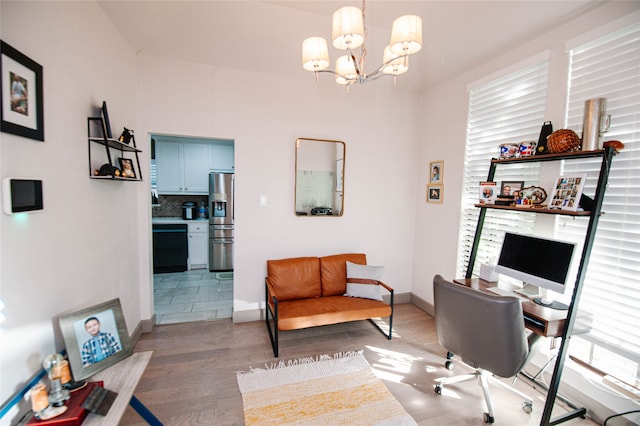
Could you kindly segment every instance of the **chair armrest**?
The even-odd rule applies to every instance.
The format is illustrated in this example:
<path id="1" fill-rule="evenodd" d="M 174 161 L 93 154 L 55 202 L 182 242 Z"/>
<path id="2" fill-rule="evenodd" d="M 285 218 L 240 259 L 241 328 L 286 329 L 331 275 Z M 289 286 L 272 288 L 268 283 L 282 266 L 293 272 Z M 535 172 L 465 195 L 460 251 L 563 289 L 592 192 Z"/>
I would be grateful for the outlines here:
<path id="1" fill-rule="evenodd" d="M 267 277 L 265 277 L 265 287 L 266 299 L 267 303 L 269 303 L 273 306 L 274 303 L 277 303 L 277 297 L 274 290 L 272 285 L 270 284 L 269 283 Z"/>

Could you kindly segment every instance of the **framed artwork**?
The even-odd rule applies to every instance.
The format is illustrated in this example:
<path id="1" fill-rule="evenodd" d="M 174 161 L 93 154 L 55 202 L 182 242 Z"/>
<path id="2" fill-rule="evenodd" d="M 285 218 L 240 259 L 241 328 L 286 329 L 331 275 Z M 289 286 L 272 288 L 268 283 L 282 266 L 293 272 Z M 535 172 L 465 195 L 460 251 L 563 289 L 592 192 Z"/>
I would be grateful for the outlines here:
<path id="1" fill-rule="evenodd" d="M 440 204 L 443 203 L 443 193 L 444 189 L 442 184 L 428 184 L 427 187 L 427 202 Z"/>
<path id="2" fill-rule="evenodd" d="M 130 178 L 136 178 L 136 175 L 132 160 L 132 159 L 125 158 L 120 157 L 118 160 L 120 165 L 121 173 L 121 177 Z"/>
<path id="3" fill-rule="evenodd" d="M 479 187 L 479 204 L 495 204 L 495 201 L 498 195 L 498 191 L 497 186 L 495 182 L 480 182 Z"/>
<path id="4" fill-rule="evenodd" d="M 548 206 L 551 209 L 559 209 L 563 210 L 576 211 L 578 210 L 582 193 L 586 175 L 580 175 L 578 176 L 570 176 L 558 178 L 552 192 L 552 199 Z"/>
<path id="5" fill-rule="evenodd" d="M 439 184 L 443 182 L 444 164 L 443 160 L 436 161 L 430 162 L 429 167 L 429 184 Z"/>
<path id="6" fill-rule="evenodd" d="M 524 185 L 524 181 L 502 181 L 501 186 L 500 195 L 519 195 L 519 193 L 522 189 Z"/>
<path id="7" fill-rule="evenodd" d="M 130 356 L 133 352 L 126 326 L 123 313 L 119 299 L 113 299 L 106 302 L 69 314 L 59 317 L 59 323 L 60 329 L 64 340 L 74 380 L 79 381 L 91 376 L 105 369 Z"/>
<path id="8" fill-rule="evenodd" d="M 3 41 L 0 41 L 0 65 L 1 83 L 0 94 L 1 102 L 0 115 L 1 120 L 0 131 L 44 142 L 43 91 L 43 67 Z"/>

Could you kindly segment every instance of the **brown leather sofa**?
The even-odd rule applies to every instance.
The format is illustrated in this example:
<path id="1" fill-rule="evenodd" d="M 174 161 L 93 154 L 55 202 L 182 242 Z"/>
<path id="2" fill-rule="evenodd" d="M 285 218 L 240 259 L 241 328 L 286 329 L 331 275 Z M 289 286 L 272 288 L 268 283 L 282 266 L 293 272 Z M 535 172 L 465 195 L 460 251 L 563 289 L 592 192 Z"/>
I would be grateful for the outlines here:
<path id="1" fill-rule="evenodd" d="M 267 261 L 267 276 L 265 280 L 265 288 L 267 304 L 265 319 L 275 358 L 279 353 L 278 335 L 280 331 L 292 330 L 359 320 L 369 320 L 390 340 L 392 336 L 393 303 L 394 289 L 378 280 L 359 280 L 350 278 L 351 282 L 358 282 L 380 286 L 389 293 L 388 302 L 358 297 L 345 296 L 347 288 L 347 261 L 361 265 L 366 265 L 366 254 L 352 253 L 320 257 L 302 257 Z M 387 330 L 383 330 L 372 318 L 389 317 Z"/>

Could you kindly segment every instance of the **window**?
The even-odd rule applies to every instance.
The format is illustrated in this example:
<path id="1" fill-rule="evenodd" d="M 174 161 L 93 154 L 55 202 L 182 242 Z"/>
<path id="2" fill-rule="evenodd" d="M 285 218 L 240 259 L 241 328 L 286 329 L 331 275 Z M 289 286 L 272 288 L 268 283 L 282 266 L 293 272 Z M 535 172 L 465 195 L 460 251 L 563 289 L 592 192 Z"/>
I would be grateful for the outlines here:
<path id="1" fill-rule="evenodd" d="M 602 97 L 607 98 L 607 113 L 611 115 L 611 128 L 604 136 L 604 140 L 621 140 L 626 147 L 614 158 L 602 210 L 606 213 L 601 216 L 588 266 L 579 308 L 594 314 L 591 333 L 575 335 L 570 348 L 571 353 L 597 368 L 635 385 L 639 386 L 640 344 L 640 288 L 639 284 L 640 268 L 640 24 L 635 24 L 570 50 L 569 87 L 566 122 L 566 128 L 581 129 L 584 111 L 584 102 L 588 99 Z M 599 160 L 570 161 L 563 165 L 563 174 L 579 174 L 590 171 L 593 178 L 586 181 L 585 194 L 595 194 L 596 177 L 592 171 L 599 169 Z M 556 235 L 560 238 L 575 239 L 577 235 L 583 235 L 585 224 L 578 220 L 558 218 L 556 224 Z"/>
<path id="2" fill-rule="evenodd" d="M 491 159 L 498 157 L 500 143 L 516 143 L 533 140 L 537 142 L 544 119 L 548 73 L 548 59 L 536 59 L 533 65 L 523 66 L 516 71 L 477 86 L 470 89 L 463 190 L 456 275 L 461 277 L 465 275 L 468 263 L 480 209 L 474 207 L 479 197 L 479 182 L 486 181 Z M 479 270 L 479 264 L 487 262 L 498 253 L 504 230 L 515 225 L 523 232 L 533 228 L 536 215 L 520 215 L 516 212 L 487 210 L 482 237 L 474 266 L 475 275 Z M 515 164 L 499 168 L 494 179 L 499 186 L 501 181 L 525 181 L 525 185 L 535 185 L 538 178 L 538 164 Z"/>

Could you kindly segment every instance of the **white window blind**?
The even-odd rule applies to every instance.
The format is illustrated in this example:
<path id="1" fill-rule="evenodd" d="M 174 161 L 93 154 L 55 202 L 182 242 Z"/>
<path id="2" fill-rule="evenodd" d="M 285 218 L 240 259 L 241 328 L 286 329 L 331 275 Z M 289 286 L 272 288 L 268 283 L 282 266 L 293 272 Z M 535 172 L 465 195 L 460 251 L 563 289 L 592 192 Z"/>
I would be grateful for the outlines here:
<path id="1" fill-rule="evenodd" d="M 465 276 L 475 232 L 480 208 L 473 206 L 479 201 L 479 183 L 487 180 L 491 159 L 498 157 L 500 143 L 516 143 L 533 140 L 537 142 L 543 124 L 546 99 L 548 68 L 548 60 L 547 59 L 471 89 L 469 93 L 469 106 L 465 155 L 462 205 L 456 273 L 460 277 Z M 487 210 L 481 240 L 474 267 L 476 275 L 480 264 L 488 262 L 490 258 L 497 255 L 505 229 L 513 229 L 516 223 L 518 229 L 525 233 L 533 227 L 535 215 L 519 215 L 515 212 L 492 210 Z M 494 178 L 499 189 L 501 181 L 524 181 L 527 186 L 537 184 L 539 164 L 514 164 L 499 167 Z"/>
<path id="2" fill-rule="evenodd" d="M 575 335 L 570 351 L 600 369 L 638 386 L 640 358 L 640 24 L 635 24 L 570 50 L 569 89 L 566 128 L 581 129 L 586 99 L 602 97 L 607 98 L 607 113 L 611 115 L 611 128 L 604 136 L 604 140 L 621 140 L 626 146 L 613 160 L 602 210 L 605 214 L 600 218 L 580 300 L 580 309 L 594 314 L 593 327 L 590 333 Z M 600 160 L 567 161 L 563 166 L 563 175 L 589 173 L 584 192 L 593 197 Z M 584 234 L 584 222 L 565 218 L 557 218 L 556 235 L 560 238 L 573 239 Z"/>

